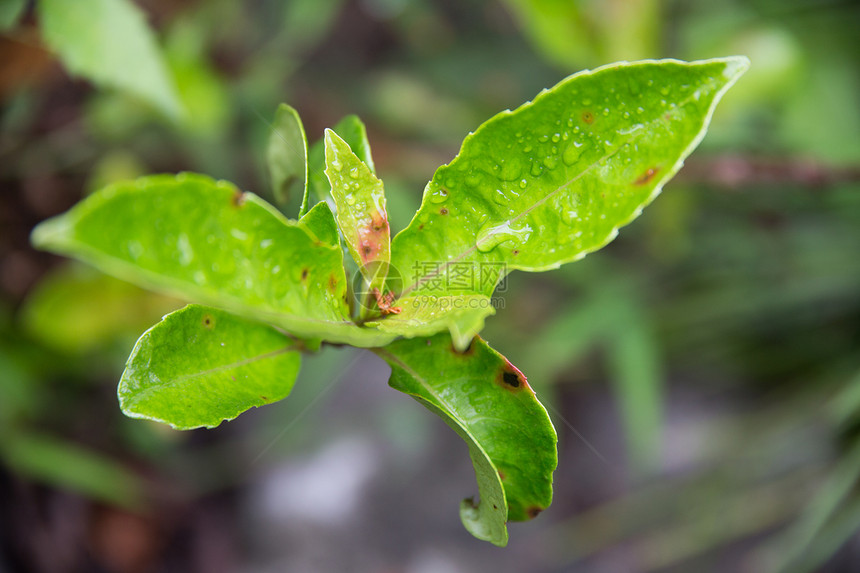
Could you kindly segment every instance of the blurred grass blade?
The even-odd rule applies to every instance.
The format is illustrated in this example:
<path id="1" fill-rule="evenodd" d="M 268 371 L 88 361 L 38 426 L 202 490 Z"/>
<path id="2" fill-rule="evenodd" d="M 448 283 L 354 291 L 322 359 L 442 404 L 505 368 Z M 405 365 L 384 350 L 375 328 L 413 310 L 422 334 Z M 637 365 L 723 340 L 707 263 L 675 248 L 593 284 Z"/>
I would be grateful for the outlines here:
<path id="1" fill-rule="evenodd" d="M 784 536 L 785 551 L 782 556 L 785 571 L 796 573 L 806 573 L 812 571 L 822 564 L 860 525 L 860 497 L 856 493 L 857 486 L 860 481 L 860 441 L 856 441 L 851 449 L 841 457 L 824 483 L 804 511 L 794 526 Z M 854 527 L 846 532 L 848 526 Z"/>
<path id="2" fill-rule="evenodd" d="M 625 429 L 627 445 L 633 466 L 641 473 L 659 469 L 663 395 L 663 383 L 660 365 L 661 361 L 654 335 L 642 312 L 635 307 L 635 302 L 629 300 L 617 301 L 619 312 L 606 337 L 608 366 Z"/>
<path id="3" fill-rule="evenodd" d="M 118 463 L 100 454 L 63 440 L 40 434 L 18 432 L 13 435 L 5 435 L 0 443 L 0 457 L 16 472 L 36 481 L 75 492 L 90 498 L 129 509 L 140 508 L 142 500 L 143 484 L 137 476 Z"/>

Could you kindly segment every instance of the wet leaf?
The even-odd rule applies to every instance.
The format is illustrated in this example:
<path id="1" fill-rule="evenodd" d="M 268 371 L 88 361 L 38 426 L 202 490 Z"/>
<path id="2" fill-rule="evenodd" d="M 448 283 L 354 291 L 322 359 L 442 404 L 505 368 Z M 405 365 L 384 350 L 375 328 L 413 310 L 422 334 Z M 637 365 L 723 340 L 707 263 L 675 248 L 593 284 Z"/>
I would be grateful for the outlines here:
<path id="1" fill-rule="evenodd" d="M 615 238 L 618 228 L 632 221 L 659 192 L 701 140 L 719 98 L 747 68 L 746 58 L 725 58 L 688 63 L 672 60 L 615 64 L 573 75 L 516 110 L 499 113 L 466 138 L 458 156 L 449 164 L 439 168 L 425 190 L 421 207 L 409 226 L 395 237 L 392 246 L 392 266 L 405 275 L 413 269 L 434 264 L 438 270 L 415 278 L 402 289 L 401 296 L 465 294 L 491 295 L 496 284 L 481 282 L 471 290 L 453 286 L 452 274 L 462 275 L 468 268 L 475 277 L 488 265 L 500 265 L 509 270 L 543 271 L 579 259 Z"/>
<path id="2" fill-rule="evenodd" d="M 312 208 L 298 221 L 298 225 L 303 228 L 316 239 L 327 245 L 339 247 L 339 238 L 337 226 L 334 216 L 327 203 L 321 202 Z"/>
<path id="3" fill-rule="evenodd" d="M 270 326 L 246 320 L 217 309 L 196 305 L 190 305 L 168 315 L 140 337 L 131 354 L 119 384 L 118 395 L 122 411 L 128 416 L 164 422 L 177 429 L 218 426 L 223 420 L 231 420 L 246 410 L 280 400 L 290 393 L 299 369 L 301 344 Z"/>
<path id="4" fill-rule="evenodd" d="M 310 148 L 308 152 L 308 185 L 312 203 L 323 201 L 329 202 L 331 208 L 335 211 L 335 205 L 331 193 L 331 186 L 325 174 L 326 165 L 325 152 L 325 138 L 320 138 Z M 348 115 L 342 119 L 331 129 L 345 141 L 355 154 L 367 165 L 371 172 L 375 173 L 375 167 L 372 159 L 365 126 L 356 115 Z"/>
<path id="5" fill-rule="evenodd" d="M 507 544 L 506 522 L 532 519 L 552 501 L 552 474 L 557 465 L 556 433 L 544 408 L 537 400 L 525 377 L 502 356 L 479 338 L 475 338 L 468 350 L 462 353 L 455 351 L 447 333 L 431 337 L 400 340 L 376 352 L 392 367 L 391 387 L 408 394 L 440 417 L 466 441 L 475 469 L 481 500 L 466 499 L 462 502 L 460 513 L 464 526 L 475 536 L 501 546 Z"/>
<path id="6" fill-rule="evenodd" d="M 388 343 L 394 337 L 358 327 L 349 320 L 342 250 L 308 233 L 308 226 L 286 220 L 276 209 L 251 193 L 243 193 L 229 183 L 194 174 L 182 174 L 175 176 L 154 176 L 112 185 L 92 195 L 64 214 L 44 222 L 33 231 L 32 241 L 38 247 L 77 258 L 121 279 L 191 301 L 205 303 L 277 325 L 298 336 L 324 339 L 366 347 Z"/>
<path id="7" fill-rule="evenodd" d="M 179 119 L 184 113 L 152 30 L 148 26 L 144 15 L 134 3 L 127 0 L 40 0 L 36 5 L 45 42 L 60 58 L 71 73 L 82 76 L 101 86 L 119 89 L 143 99 L 158 108 L 170 118 Z"/>
<path id="8" fill-rule="evenodd" d="M 326 156 L 326 173 L 331 185 L 331 192 L 337 208 L 337 222 L 349 251 L 371 289 L 382 290 L 390 259 L 390 233 L 383 184 L 351 149 L 347 143 L 332 130 L 326 130 L 325 136 Z"/>

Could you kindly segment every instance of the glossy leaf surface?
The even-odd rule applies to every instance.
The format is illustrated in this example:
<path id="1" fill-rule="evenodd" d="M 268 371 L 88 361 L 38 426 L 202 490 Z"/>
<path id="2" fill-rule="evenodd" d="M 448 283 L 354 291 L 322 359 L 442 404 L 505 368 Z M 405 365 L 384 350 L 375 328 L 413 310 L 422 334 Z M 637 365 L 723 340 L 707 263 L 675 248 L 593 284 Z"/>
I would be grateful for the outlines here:
<path id="1" fill-rule="evenodd" d="M 390 259 L 390 229 L 386 210 L 383 184 L 363 161 L 352 151 L 347 143 L 332 130 L 325 130 L 326 171 L 337 210 L 336 214 L 337 222 L 349 251 L 371 289 L 382 289 Z"/>
<path id="2" fill-rule="evenodd" d="M 325 137 L 316 141 L 310 148 L 308 152 L 308 190 L 312 204 L 319 201 L 328 201 L 333 210 L 335 208 L 334 201 L 331 195 L 331 187 L 325 173 L 326 166 L 325 145 Z M 367 165 L 371 172 L 375 173 L 375 168 L 371 154 L 365 126 L 361 120 L 355 115 L 348 115 L 341 119 L 331 130 L 343 139 L 357 156 Z"/>
<path id="3" fill-rule="evenodd" d="M 333 214 L 328 204 L 324 202 L 320 202 L 312 208 L 298 221 L 298 225 L 306 230 L 314 239 L 327 245 L 334 246 L 339 246 L 339 238 L 337 224 Z"/>
<path id="4" fill-rule="evenodd" d="M 188 300 L 208 304 L 281 326 L 295 335 L 310 338 L 320 338 L 366 347 L 388 343 L 393 337 L 358 327 L 348 319 L 342 249 L 311 235 L 305 226 L 286 220 L 276 209 L 251 193 L 242 193 L 230 183 L 192 174 L 153 176 L 114 185 L 93 194 L 65 214 L 41 223 L 34 231 L 32 239 L 35 246 L 76 257 L 122 279 Z"/>
<path id="5" fill-rule="evenodd" d="M 166 423 L 177 429 L 218 426 L 222 421 L 232 419 L 248 409 L 280 400 L 289 394 L 300 367 L 299 342 L 266 325 L 246 320 L 213 308 L 196 305 L 190 305 L 169 315 L 142 335 L 133 349 L 119 384 L 118 395 L 122 411 L 130 417 L 150 419 Z"/>
<path id="6" fill-rule="evenodd" d="M 557 465 L 556 434 L 544 408 L 537 400 L 525 377 L 503 357 L 477 337 L 465 353 L 456 352 L 447 333 L 431 337 L 400 340 L 376 352 L 392 367 L 391 387 L 408 394 L 440 417 L 466 441 L 475 469 L 481 501 L 463 500 L 460 513 L 465 526 L 474 536 L 501 546 L 507 543 L 506 522 L 532 519 L 552 501 L 552 474 Z"/>
<path id="7" fill-rule="evenodd" d="M 102 86 L 120 89 L 143 99 L 157 107 L 168 116 L 177 119 L 183 114 L 175 89 L 154 36 L 139 8 L 129 0 L 41 0 L 36 3 L 45 42 L 60 58 L 71 73 L 82 76 Z"/>
<path id="8" fill-rule="evenodd" d="M 444 281 L 447 294 L 492 293 L 494 285 L 483 284 L 471 290 L 450 286 L 449 274 L 462 265 L 472 265 L 476 274 L 483 264 L 502 264 L 509 270 L 543 271 L 580 258 L 606 244 L 652 200 L 702 138 L 717 101 L 748 66 L 745 58 L 727 58 L 688 63 L 671 60 L 616 64 L 573 75 L 516 110 L 499 113 L 466 138 L 459 154 L 450 164 L 440 167 L 426 188 L 420 209 L 409 226 L 392 241 L 392 265 L 402 271 L 433 263 L 441 269 L 407 285 L 403 294 L 427 292 L 429 282 Z"/>
<path id="9" fill-rule="evenodd" d="M 272 124 L 267 149 L 267 160 L 270 178 L 274 196 L 279 205 L 286 206 L 291 199 L 301 201 L 300 213 L 307 212 L 307 141 L 303 125 L 297 111 L 289 105 L 280 104 Z"/>

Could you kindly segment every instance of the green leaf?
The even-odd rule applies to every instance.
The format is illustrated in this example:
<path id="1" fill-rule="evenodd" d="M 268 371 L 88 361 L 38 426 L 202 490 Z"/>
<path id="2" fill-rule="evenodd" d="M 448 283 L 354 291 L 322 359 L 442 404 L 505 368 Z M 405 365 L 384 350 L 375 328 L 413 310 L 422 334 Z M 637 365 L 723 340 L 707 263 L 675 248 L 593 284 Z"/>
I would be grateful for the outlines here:
<path id="1" fill-rule="evenodd" d="M 352 151 L 347 143 L 331 129 L 325 131 L 326 175 L 330 182 L 332 195 L 337 209 L 337 222 L 350 253 L 368 284 L 371 291 L 375 289 L 382 290 L 390 260 L 390 231 L 386 209 L 383 184 L 363 161 Z"/>
<path id="2" fill-rule="evenodd" d="M 332 210 L 336 208 L 331 194 L 331 186 L 325 174 L 326 165 L 325 148 L 325 138 L 321 138 L 312 145 L 308 152 L 308 181 L 309 191 L 313 201 L 328 201 Z M 367 166 L 375 174 L 375 167 L 372 159 L 365 126 L 357 116 L 349 115 L 341 119 L 331 130 L 343 139 L 353 151 Z"/>
<path id="3" fill-rule="evenodd" d="M 286 205 L 291 197 L 301 197 L 302 202 L 299 211 L 303 215 L 308 209 L 307 184 L 308 173 L 307 152 L 307 140 L 302 122 L 296 110 L 287 104 L 279 104 L 272 127 L 267 149 L 267 159 L 271 183 L 276 200 L 282 207 Z"/>
<path id="4" fill-rule="evenodd" d="M 90 498 L 133 510 L 142 508 L 143 484 L 139 477 L 118 463 L 102 455 L 72 443 L 46 435 L 23 432 L 15 432 L 2 436 L 0 443 L 0 459 L 17 473 L 36 481 L 80 493 Z"/>
<path id="5" fill-rule="evenodd" d="M 324 202 L 320 202 L 312 208 L 298 221 L 298 225 L 303 228 L 316 239 L 327 245 L 339 247 L 339 238 L 337 224 L 333 214 L 328 204 Z"/>
<path id="6" fill-rule="evenodd" d="M 0 32 L 9 30 L 15 27 L 19 20 L 27 4 L 26 0 L 0 0 Z"/>
<path id="7" fill-rule="evenodd" d="M 128 416 L 164 422 L 177 429 L 218 426 L 222 421 L 233 419 L 246 410 L 280 400 L 290 393 L 299 369 L 301 343 L 269 326 L 246 320 L 213 308 L 196 305 L 190 305 L 168 315 L 140 337 L 129 358 L 118 388 L 118 395 L 122 411 Z"/>
<path id="8" fill-rule="evenodd" d="M 308 227 L 285 219 L 275 208 L 251 193 L 242 193 L 230 183 L 192 174 L 151 176 L 110 186 L 86 198 L 67 213 L 44 222 L 33 231 L 32 242 L 38 247 L 77 258 L 124 280 L 191 301 L 204 303 L 274 324 L 304 338 L 320 338 L 363 347 L 378 346 L 392 340 L 394 336 L 359 327 L 348 319 L 347 288 L 341 249 L 308 232 Z"/>
<path id="9" fill-rule="evenodd" d="M 466 138 L 459 154 L 450 164 L 440 167 L 425 190 L 422 205 L 409 226 L 395 237 L 392 246 L 392 267 L 405 276 L 414 269 L 435 268 L 407 283 L 400 296 L 492 294 L 496 283 L 478 281 L 469 289 L 456 280 L 467 269 L 476 277 L 489 265 L 503 266 L 499 279 L 509 270 L 544 271 L 581 258 L 605 245 L 651 201 L 702 139 L 718 100 L 747 68 L 747 59 L 738 57 L 688 63 L 672 60 L 615 64 L 573 75 L 516 110 L 499 113 Z"/>
<path id="10" fill-rule="evenodd" d="M 465 353 L 456 352 L 448 334 L 439 334 L 431 338 L 399 340 L 376 352 L 392 367 L 391 387 L 408 394 L 440 417 L 466 441 L 475 469 L 481 501 L 464 500 L 459 511 L 464 525 L 474 536 L 501 546 L 507 543 L 506 522 L 532 519 L 552 501 L 552 474 L 557 465 L 556 433 L 544 408 L 537 400 L 525 377 L 501 355 L 477 337 Z"/>
<path id="11" fill-rule="evenodd" d="M 116 88 L 137 96 L 155 106 L 172 119 L 179 119 L 183 113 L 160 50 L 143 14 L 136 5 L 128 0 L 38 0 L 37 5 L 41 28 L 46 44 L 57 54 L 71 73 L 82 76 L 101 86 Z"/>

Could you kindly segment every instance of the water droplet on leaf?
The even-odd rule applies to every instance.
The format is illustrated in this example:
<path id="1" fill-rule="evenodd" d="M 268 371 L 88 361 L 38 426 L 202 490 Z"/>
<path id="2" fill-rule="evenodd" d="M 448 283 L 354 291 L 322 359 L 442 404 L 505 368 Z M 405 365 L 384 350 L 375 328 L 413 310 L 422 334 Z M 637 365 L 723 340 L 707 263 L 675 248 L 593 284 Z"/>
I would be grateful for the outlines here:
<path id="1" fill-rule="evenodd" d="M 507 221 L 496 225 L 488 224 L 481 228 L 476 237 L 476 245 L 479 251 L 483 252 L 487 252 L 495 248 L 502 243 L 511 241 L 516 245 L 520 245 L 529 239 L 532 229 L 529 225 L 519 226 Z"/>

